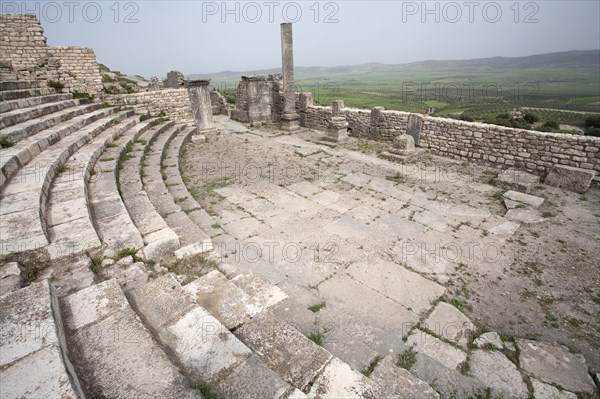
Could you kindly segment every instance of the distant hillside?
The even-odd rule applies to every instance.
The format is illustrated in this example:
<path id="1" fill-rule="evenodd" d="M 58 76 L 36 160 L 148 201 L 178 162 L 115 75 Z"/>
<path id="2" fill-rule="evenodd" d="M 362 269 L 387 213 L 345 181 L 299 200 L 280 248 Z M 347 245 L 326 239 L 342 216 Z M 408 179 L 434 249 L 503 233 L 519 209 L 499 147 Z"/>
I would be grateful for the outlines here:
<path id="1" fill-rule="evenodd" d="M 376 63 L 331 67 L 314 66 L 310 67 L 296 67 L 296 73 L 300 78 L 304 75 L 336 73 L 385 72 L 393 72 L 460 71 L 475 71 L 540 68 L 600 68 L 600 50 L 589 50 L 583 51 L 576 50 L 569 51 L 534 55 L 522 57 L 499 57 L 462 60 L 429 60 L 403 64 L 386 64 Z M 269 69 L 250 71 L 225 71 L 207 74 L 193 74 L 188 76 L 189 79 L 211 78 L 216 81 L 237 81 L 243 75 L 255 74 L 260 75 L 280 73 L 281 69 L 278 67 Z"/>

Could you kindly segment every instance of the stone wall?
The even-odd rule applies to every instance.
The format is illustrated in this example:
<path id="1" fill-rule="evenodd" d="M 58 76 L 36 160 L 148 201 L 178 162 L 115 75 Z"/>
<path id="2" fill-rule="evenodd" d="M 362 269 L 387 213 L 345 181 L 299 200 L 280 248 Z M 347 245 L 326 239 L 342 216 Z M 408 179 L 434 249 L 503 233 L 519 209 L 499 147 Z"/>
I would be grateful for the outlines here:
<path id="1" fill-rule="evenodd" d="M 180 89 L 164 89 L 164 90 L 106 96 L 103 100 L 111 104 L 133 107 L 136 112 L 147 114 L 156 115 L 162 112 L 170 119 L 180 122 L 187 123 L 191 125 L 195 124 L 191 111 L 191 105 L 187 89 L 182 88 Z"/>
<path id="2" fill-rule="evenodd" d="M 549 133 L 517 129 L 479 123 L 457 121 L 452 119 L 429 117 L 424 117 L 424 122 L 420 146 L 429 149 L 432 153 L 459 159 L 473 159 L 480 160 L 500 166 L 514 166 L 541 175 L 548 173 L 554 164 L 566 165 L 589 170 L 593 170 L 597 172 L 596 180 L 600 172 L 600 138 L 596 137 L 554 133 Z"/>
<path id="3" fill-rule="evenodd" d="M 229 109 L 227 101 L 223 94 L 218 91 L 212 90 L 210 93 L 211 100 L 212 110 L 213 115 L 229 115 Z"/>
<path id="4" fill-rule="evenodd" d="M 64 84 L 67 92 L 77 91 L 86 92 L 95 95 L 101 93 L 102 87 L 101 76 L 93 49 L 78 47 L 48 47 L 43 29 L 35 16 L 26 14 L 0 14 L 0 60 L 4 64 L 10 64 L 18 80 L 53 80 Z"/>
<path id="5" fill-rule="evenodd" d="M 46 39 L 43 33 L 43 29 L 37 19 L 34 15 L 12 14 L 0 14 L 0 61 L 10 63 L 16 72 L 19 79 L 37 79 L 36 72 L 37 68 L 45 63 L 48 58 Z"/>
<path id="6" fill-rule="evenodd" d="M 73 91 L 86 92 L 95 95 L 102 93 L 102 80 L 99 68 L 94 51 L 90 48 L 78 47 L 69 47 L 61 46 L 59 47 L 50 47 L 48 50 L 50 57 L 58 61 L 57 68 L 47 73 L 47 79 L 58 81 L 64 84 L 66 91 L 73 92 Z"/>
<path id="7" fill-rule="evenodd" d="M 389 142 L 397 135 L 406 134 L 413 136 L 420 147 L 428 149 L 433 154 L 465 160 L 478 160 L 501 167 L 516 167 L 543 176 L 548 173 L 554 164 L 566 165 L 596 171 L 595 181 L 600 181 L 600 138 L 596 137 L 532 131 L 472 122 L 468 122 L 397 111 L 388 111 L 379 106 L 371 110 L 344 108 L 340 111 L 340 116 L 346 116 L 350 136 Z M 325 131 L 333 114 L 332 107 L 313 106 L 311 93 L 300 93 L 297 99 L 297 110 L 300 114 L 301 125 L 305 127 Z M 418 127 L 415 133 L 414 126 Z"/>

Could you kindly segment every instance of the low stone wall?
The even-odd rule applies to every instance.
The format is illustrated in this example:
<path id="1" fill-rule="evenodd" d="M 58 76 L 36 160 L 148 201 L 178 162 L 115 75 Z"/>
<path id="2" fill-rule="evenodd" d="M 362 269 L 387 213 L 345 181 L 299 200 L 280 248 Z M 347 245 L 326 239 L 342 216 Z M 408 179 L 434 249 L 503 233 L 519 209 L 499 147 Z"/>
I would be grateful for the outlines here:
<path id="1" fill-rule="evenodd" d="M 47 79 L 58 81 L 64 84 L 67 91 L 72 92 L 76 91 L 81 92 L 85 92 L 96 96 L 102 92 L 102 80 L 99 68 L 94 51 L 90 48 L 61 46 L 48 48 L 48 53 L 50 57 L 58 61 L 56 64 L 57 68 L 47 73 Z"/>
<path id="2" fill-rule="evenodd" d="M 191 110 L 191 105 L 187 89 L 183 88 L 179 89 L 167 89 L 156 91 L 144 92 L 129 94 L 113 95 L 105 96 L 103 100 L 113 105 L 132 106 L 136 111 L 144 114 L 149 113 L 156 116 L 162 112 L 170 119 L 189 124 L 195 124 Z"/>
<path id="3" fill-rule="evenodd" d="M 433 154 L 465 160 L 478 160 L 502 167 L 516 167 L 538 175 L 545 176 L 555 164 L 571 166 L 596 172 L 595 180 L 600 182 L 600 138 L 596 137 L 532 131 L 505 127 L 495 125 L 462 121 L 397 111 L 388 111 L 379 106 L 371 110 L 344 108 L 340 110 L 339 115 L 345 116 L 351 136 L 389 142 L 397 135 L 406 134 L 413 136 L 421 148 L 426 148 Z M 301 116 L 300 121 L 303 127 L 326 131 L 333 114 L 331 106 L 313 106 L 311 93 L 300 93 L 297 98 L 297 110 Z"/>
<path id="4" fill-rule="evenodd" d="M 472 159 L 481 160 L 500 166 L 514 166 L 541 175 L 546 175 L 554 164 L 566 165 L 589 170 L 593 170 L 600 175 L 600 138 L 596 137 L 532 131 L 479 123 L 465 122 L 445 118 L 423 117 L 424 121 L 420 146 L 429 149 L 432 153 L 464 160 Z"/>

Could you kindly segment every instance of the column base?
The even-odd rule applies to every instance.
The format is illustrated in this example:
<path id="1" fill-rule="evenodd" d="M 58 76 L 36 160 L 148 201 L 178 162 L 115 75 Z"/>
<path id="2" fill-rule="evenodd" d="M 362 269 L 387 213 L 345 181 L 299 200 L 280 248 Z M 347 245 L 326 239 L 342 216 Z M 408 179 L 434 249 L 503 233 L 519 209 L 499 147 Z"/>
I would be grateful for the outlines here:
<path id="1" fill-rule="evenodd" d="M 297 115 L 287 115 L 283 114 L 281 118 L 280 123 L 280 129 L 286 131 L 290 132 L 299 130 L 300 128 L 299 116 Z"/>

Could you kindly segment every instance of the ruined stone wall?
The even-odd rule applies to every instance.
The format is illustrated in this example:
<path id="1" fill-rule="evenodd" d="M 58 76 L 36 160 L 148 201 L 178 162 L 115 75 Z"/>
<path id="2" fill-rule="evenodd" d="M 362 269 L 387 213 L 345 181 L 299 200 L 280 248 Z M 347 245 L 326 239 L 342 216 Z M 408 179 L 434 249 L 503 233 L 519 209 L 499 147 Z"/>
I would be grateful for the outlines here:
<path id="1" fill-rule="evenodd" d="M 227 101 L 225 97 L 219 91 L 212 90 L 210 93 L 211 100 L 212 110 L 213 115 L 229 115 L 229 109 Z"/>
<path id="2" fill-rule="evenodd" d="M 102 92 L 102 80 L 99 68 L 94 51 L 91 48 L 58 46 L 48 48 L 48 52 L 51 58 L 57 61 L 57 68 L 47 72 L 47 79 L 62 82 L 65 86 L 65 90 L 71 92 L 77 91 L 97 95 Z"/>
<path id="3" fill-rule="evenodd" d="M 513 166 L 543 176 L 548 173 L 554 164 L 566 165 L 596 171 L 596 181 L 600 181 L 600 138 L 596 137 L 532 131 L 480 123 L 433 117 L 405 112 L 384 110 L 378 106 L 371 110 L 364 110 L 349 108 L 344 108 L 341 112 L 348 122 L 351 136 L 389 142 L 397 135 L 409 133 L 409 118 L 422 119 L 422 126 L 419 137 L 419 145 L 438 155 L 465 160 L 478 160 L 502 167 Z M 312 101 L 297 101 L 297 109 L 301 116 L 301 125 L 313 129 L 326 130 L 332 115 L 332 107 L 313 106 Z"/>
<path id="4" fill-rule="evenodd" d="M 46 61 L 48 57 L 47 51 L 48 49 L 41 25 L 34 15 L 10 14 L 0 14 L 0 61 L 10 63 L 12 67 L 17 73 L 18 79 L 37 79 L 36 70 L 39 65 L 43 65 Z"/>
<path id="5" fill-rule="evenodd" d="M 133 107 L 136 111 L 144 114 L 149 113 L 152 115 L 156 115 L 162 112 L 170 119 L 189 124 L 195 124 L 191 110 L 191 105 L 187 89 L 181 88 L 179 89 L 166 89 L 157 91 L 141 92 L 137 93 L 105 96 L 104 100 L 110 104 Z"/>
<path id="6" fill-rule="evenodd" d="M 595 137 L 532 131 L 471 122 L 465 122 L 442 118 L 424 117 L 424 122 L 420 146 L 429 149 L 432 153 L 459 159 L 473 159 L 482 160 L 500 166 L 514 166 L 541 175 L 548 173 L 553 164 L 558 164 L 593 170 L 600 174 L 600 138 Z"/>
<path id="7" fill-rule="evenodd" d="M 48 47 L 44 33 L 39 21 L 34 15 L 22 14 L 0 14 L 0 61 L 4 64 L 9 64 L 19 80 L 53 80 L 64 84 L 67 92 L 77 91 L 86 92 L 95 95 L 99 94 L 102 89 L 101 76 L 93 49 L 78 47 Z"/>

